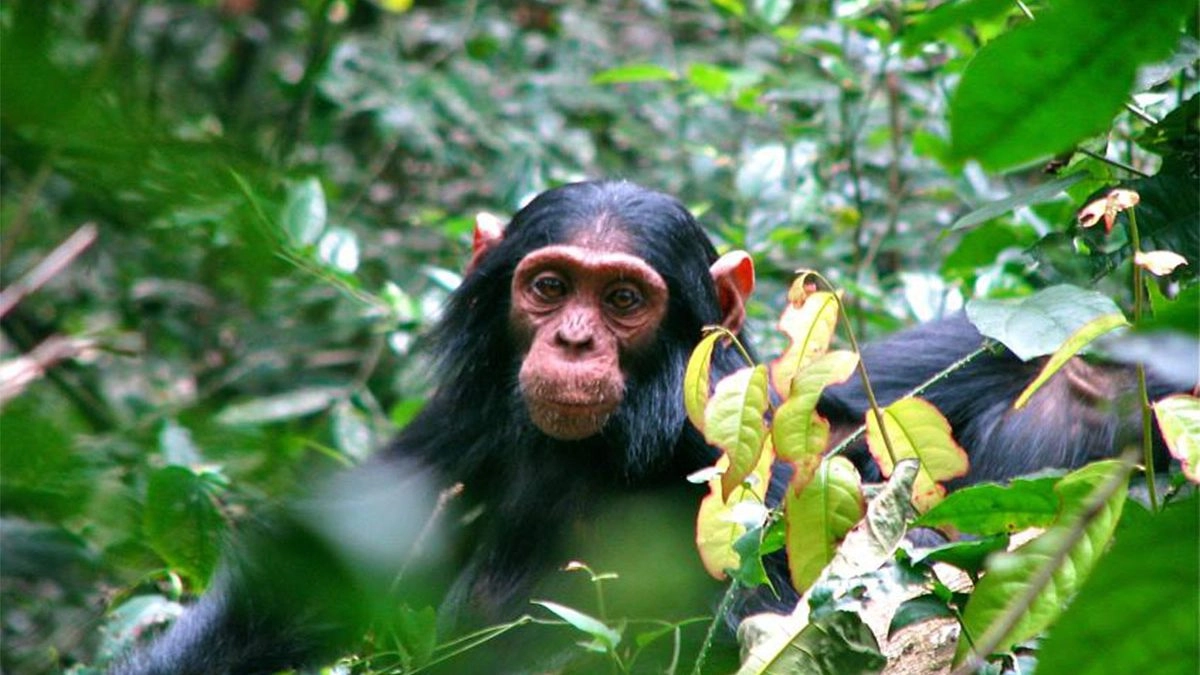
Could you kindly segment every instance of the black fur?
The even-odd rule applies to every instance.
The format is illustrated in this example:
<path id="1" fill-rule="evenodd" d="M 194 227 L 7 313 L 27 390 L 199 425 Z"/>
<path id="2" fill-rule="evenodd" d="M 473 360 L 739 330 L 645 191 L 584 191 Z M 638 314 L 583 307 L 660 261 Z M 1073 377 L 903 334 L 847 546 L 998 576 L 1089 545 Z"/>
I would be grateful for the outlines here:
<path id="1" fill-rule="evenodd" d="M 721 321 L 719 303 L 708 269 L 718 254 L 688 211 L 675 199 L 621 181 L 572 184 L 544 193 L 515 215 L 498 247 L 487 255 L 453 295 L 433 339 L 438 351 L 438 387 L 425 409 L 366 470 L 394 477 L 401 492 L 418 480 L 434 491 L 458 482 L 465 486 L 447 521 L 472 514 L 449 548 L 455 578 L 426 587 L 432 594 L 444 592 L 442 626 L 454 630 L 509 618 L 522 609 L 538 581 L 569 558 L 564 543 L 573 524 L 595 514 L 608 497 L 651 488 L 665 489 L 695 503 L 696 492 L 682 477 L 713 462 L 717 454 L 686 421 L 681 394 L 684 365 L 704 326 Z M 640 353 L 622 356 L 627 375 L 627 398 L 599 436 L 571 443 L 546 437 L 532 424 L 517 393 L 518 356 L 509 334 L 509 293 L 514 268 L 527 253 L 585 232 L 613 232 L 660 273 L 669 287 L 669 307 L 656 344 Z M 370 617 L 346 608 L 370 594 L 308 598 L 305 579 L 346 576 L 333 554 L 315 569 L 280 575 L 274 565 L 286 563 L 288 547 L 264 542 L 286 541 L 302 547 L 325 550 L 324 539 L 288 518 L 236 559 L 230 559 L 214 589 L 158 642 L 113 671 L 124 675 L 264 672 L 328 659 L 362 631 Z M 926 394 L 946 413 L 974 464 L 971 480 L 998 479 L 1051 466 L 1075 466 L 1094 455 L 1111 453 L 1120 419 L 1056 383 L 1026 412 L 1011 413 L 1007 406 L 1039 367 L 1003 354 L 980 358 Z M 961 317 L 924 326 L 867 348 L 863 356 L 882 403 L 895 399 L 981 344 L 979 334 Z M 819 407 L 835 426 L 857 426 L 866 412 L 865 398 L 855 382 L 831 388 Z M 732 348 L 720 348 L 713 367 L 715 378 L 743 365 Z M 696 565 L 694 561 L 664 560 L 661 574 L 674 574 L 673 566 Z M 348 577 L 334 589 L 361 589 L 359 581 Z M 777 560 L 772 564 L 778 579 L 786 579 L 786 569 Z M 796 597 L 780 584 L 785 602 Z"/>

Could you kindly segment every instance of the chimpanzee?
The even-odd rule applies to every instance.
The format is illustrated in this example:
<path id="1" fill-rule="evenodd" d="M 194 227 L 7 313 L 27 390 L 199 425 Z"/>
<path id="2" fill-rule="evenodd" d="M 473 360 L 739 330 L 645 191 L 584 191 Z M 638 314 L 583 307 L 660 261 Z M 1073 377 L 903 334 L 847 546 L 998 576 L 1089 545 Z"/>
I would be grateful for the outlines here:
<path id="1" fill-rule="evenodd" d="M 685 364 L 705 325 L 719 324 L 739 334 L 754 281 L 753 263 L 743 251 L 719 255 L 688 210 L 675 199 L 625 181 L 572 183 L 543 193 L 518 212 L 505 229 L 480 224 L 467 274 L 433 336 L 438 355 L 437 387 L 423 412 L 364 470 L 387 492 L 403 496 L 394 514 L 420 523 L 453 518 L 467 534 L 448 534 L 449 544 L 428 544 L 434 562 L 409 576 L 414 595 L 424 587 L 442 594 L 442 627 L 477 626 L 510 618 L 523 609 L 542 578 L 576 554 L 567 545 L 611 496 L 660 489 L 683 495 L 690 510 L 697 502 L 685 475 L 713 463 L 716 453 L 687 421 L 681 395 Z M 308 587 L 308 580 L 346 575 L 334 556 L 307 556 L 299 569 L 292 569 L 290 551 L 327 547 L 342 527 L 300 526 L 284 518 L 226 560 L 213 588 L 160 639 L 116 668 L 119 673 L 258 673 L 330 658 L 362 632 L 370 617 L 349 608 L 352 602 Z M 926 394 L 948 417 L 972 461 L 971 481 L 1001 479 L 1051 466 L 1072 466 L 1113 451 L 1120 419 L 1098 404 L 1128 385 L 1127 374 L 1075 362 L 1020 413 L 1008 408 L 1039 367 L 999 354 L 977 360 Z M 980 345 L 981 337 L 964 318 L 927 324 L 867 348 L 863 355 L 882 403 L 896 398 Z M 835 426 L 857 427 L 867 405 L 856 383 L 831 387 L 819 407 Z M 714 378 L 745 365 L 730 346 L 719 346 L 713 362 Z M 439 515 L 438 492 L 455 485 L 449 513 Z M 424 584 L 449 568 L 450 578 Z M 421 539 L 411 528 L 397 538 Z M 677 527 L 691 533 L 685 519 Z"/>

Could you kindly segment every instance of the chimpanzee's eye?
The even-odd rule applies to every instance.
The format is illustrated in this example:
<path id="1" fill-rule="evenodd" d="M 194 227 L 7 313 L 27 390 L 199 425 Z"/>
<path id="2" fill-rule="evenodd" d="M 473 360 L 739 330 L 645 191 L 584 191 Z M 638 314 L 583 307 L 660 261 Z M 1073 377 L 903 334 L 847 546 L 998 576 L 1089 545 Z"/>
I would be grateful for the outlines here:
<path id="1" fill-rule="evenodd" d="M 610 307 L 619 312 L 626 313 L 635 309 L 643 303 L 643 296 L 637 289 L 629 286 L 622 286 L 611 291 L 606 297 L 606 302 Z"/>
<path id="2" fill-rule="evenodd" d="M 554 273 L 543 273 L 534 279 L 531 285 L 531 289 L 538 298 L 545 301 L 553 301 L 561 299 L 567 295 L 568 289 L 566 281 Z"/>

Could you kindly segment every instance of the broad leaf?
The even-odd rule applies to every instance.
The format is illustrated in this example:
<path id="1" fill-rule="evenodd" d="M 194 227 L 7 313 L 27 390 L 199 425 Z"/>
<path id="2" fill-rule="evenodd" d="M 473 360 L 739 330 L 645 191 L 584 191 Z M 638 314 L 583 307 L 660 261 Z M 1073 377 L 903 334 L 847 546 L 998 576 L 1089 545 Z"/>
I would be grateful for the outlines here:
<path id="1" fill-rule="evenodd" d="M 955 492 L 913 522 L 914 527 L 952 528 L 962 533 L 984 536 L 1005 533 L 1009 534 L 1032 527 L 1048 527 L 1057 519 L 1060 508 L 1060 500 L 1054 489 L 1059 480 L 1056 476 L 1030 479 L 1018 478 L 1005 485 L 986 483 L 974 485 Z"/>
<path id="2" fill-rule="evenodd" d="M 1099 561 L 1093 574 L 1041 644 L 1037 671 L 1038 675 L 1105 675 L 1109 673 L 1154 673 L 1158 675 L 1194 675 L 1200 668 L 1200 559 L 1196 544 L 1200 539 L 1200 509 L 1194 497 L 1173 505 L 1130 528 L 1123 522 L 1110 551 Z"/>
<path id="3" fill-rule="evenodd" d="M 740 370 L 720 381 L 705 411 L 705 437 L 709 443 L 723 450 L 730 457 L 730 466 L 722 478 L 723 498 L 727 500 L 730 494 L 752 470 L 759 460 L 766 435 L 766 429 L 763 417 L 769 403 L 766 366 L 759 365 Z"/>
<path id="4" fill-rule="evenodd" d="M 1181 394 L 1161 399 L 1154 404 L 1155 415 L 1164 440 L 1171 454 L 1181 462 L 1182 472 L 1193 482 L 1200 483 L 1200 398 Z"/>
<path id="5" fill-rule="evenodd" d="M 1072 286 L 1061 285 L 1050 287 L 1020 300 L 973 300 L 967 304 L 966 311 L 969 319 L 984 336 L 1000 341 L 1023 361 L 1055 352 L 1076 332 L 1098 317 L 1121 313 L 1112 299 L 1099 293 Z"/>
<path id="6" fill-rule="evenodd" d="M 1030 397 L 1082 349 L 1101 335 L 1129 325 L 1122 313 L 1116 313 L 1101 316 L 1089 322 L 1072 334 L 1046 362 L 1036 378 L 1025 388 L 1014 402 L 1013 407 L 1019 410 L 1029 401 Z"/>
<path id="7" fill-rule="evenodd" d="M 720 474 L 708 480 L 709 492 L 701 502 L 697 516 L 696 531 L 696 545 L 706 571 L 715 578 L 721 580 L 726 578 L 728 571 L 742 567 L 741 559 L 735 548 L 735 544 L 750 529 L 739 512 L 752 508 L 761 508 L 764 503 L 774 458 L 768 444 L 751 476 L 742 482 L 745 490 L 735 491 L 728 501 L 722 495 Z M 717 462 L 716 468 L 723 471 L 728 465 L 728 458 L 723 455 Z"/>
<path id="8" fill-rule="evenodd" d="M 786 461 L 797 461 L 801 458 L 819 456 L 826 449 L 829 433 L 829 424 L 815 412 L 822 390 L 830 384 L 842 382 L 852 375 L 858 364 L 859 357 L 851 351 L 833 351 L 820 356 L 808 366 L 796 372 L 789 388 L 791 393 L 786 401 L 780 405 L 773 419 L 772 433 L 777 455 Z"/>
<path id="9" fill-rule="evenodd" d="M 951 100 L 950 116 L 953 152 L 960 158 L 977 158 L 985 167 L 995 170 L 1014 166 L 1066 150 L 1086 138 L 1104 133 L 1111 125 L 1112 119 L 1131 93 L 1138 65 L 1169 55 L 1184 17 L 1194 6 L 1193 0 L 1159 0 L 1149 3 L 1136 0 L 1113 0 L 1107 3 L 1090 0 L 1063 0 L 1038 13 L 1037 19 L 1019 26 L 984 46 L 969 64 Z"/>
<path id="10" fill-rule="evenodd" d="M 684 388 L 684 402 L 689 420 L 702 433 L 705 427 L 705 412 L 710 396 L 710 386 L 711 360 L 716 341 L 725 336 L 721 331 L 713 331 L 704 337 L 692 352 L 685 371 Z"/>
<path id="11" fill-rule="evenodd" d="M 822 571 L 833 559 L 839 544 L 846 535 L 863 516 L 865 511 L 859 476 L 851 461 L 837 455 L 824 462 L 806 483 L 793 482 L 786 493 L 787 545 L 789 571 L 794 588 L 801 594 L 819 577 Z"/>
<path id="12" fill-rule="evenodd" d="M 771 366 L 772 381 L 777 391 L 785 395 L 790 395 L 792 381 L 796 373 L 818 357 L 826 352 L 832 339 L 839 313 L 837 297 L 831 293 L 823 291 L 808 293 L 803 290 L 804 276 L 794 281 L 789 294 L 789 303 L 780 317 L 778 327 L 789 339 L 790 343 L 787 349 Z"/>
<path id="13" fill-rule="evenodd" d="M 200 586 L 204 586 L 216 565 L 219 549 L 219 541 L 223 528 L 223 521 L 214 501 L 213 484 L 200 475 L 180 466 L 168 466 L 153 473 L 149 480 L 143 519 L 143 528 L 147 543 L 171 566 Z"/>
<path id="14" fill-rule="evenodd" d="M 1126 489 L 1116 489 L 1103 503 L 1091 504 L 1097 489 L 1122 475 L 1126 470 L 1120 461 L 1105 461 L 1088 465 L 1064 477 L 1056 489 L 1063 501 L 1062 514 L 1056 524 L 1042 535 L 1011 553 L 999 553 L 988 559 L 987 572 L 976 586 L 964 612 L 963 629 L 977 640 L 984 636 L 994 622 L 1008 611 L 1011 604 L 1020 601 L 1025 593 L 1035 593 L 1027 607 L 1022 607 L 1020 617 L 1012 627 L 1001 636 L 997 650 L 1006 651 L 1016 644 L 1029 639 L 1046 628 L 1077 593 L 1110 541 L 1126 499 Z M 1069 545 L 1065 560 L 1050 572 L 1048 582 L 1040 588 L 1030 587 L 1047 566 L 1054 565 L 1057 551 Z M 1088 517 L 1093 508 L 1098 509 L 1079 539 L 1070 545 L 1068 539 L 1079 518 Z M 967 655 L 970 647 L 966 639 L 960 641 L 954 662 L 961 662 Z"/>
<path id="15" fill-rule="evenodd" d="M 953 438 L 950 425 L 934 405 L 920 398 L 906 397 L 893 403 L 882 410 L 891 447 L 889 452 L 874 412 L 868 411 L 866 421 L 868 446 L 884 476 L 891 476 L 894 462 L 909 458 L 919 459 L 921 467 L 914 488 L 913 501 L 919 511 L 925 512 L 944 497 L 945 489 L 940 483 L 966 474 L 968 467 L 967 455 Z"/>

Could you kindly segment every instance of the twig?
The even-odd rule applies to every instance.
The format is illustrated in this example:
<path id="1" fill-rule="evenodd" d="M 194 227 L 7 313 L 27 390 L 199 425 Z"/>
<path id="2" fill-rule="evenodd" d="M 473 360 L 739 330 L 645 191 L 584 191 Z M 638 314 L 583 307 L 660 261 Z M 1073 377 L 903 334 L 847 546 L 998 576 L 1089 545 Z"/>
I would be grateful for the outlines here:
<path id="1" fill-rule="evenodd" d="M 95 223 L 85 223 L 25 275 L 14 283 L 0 292 L 0 317 L 7 315 L 23 298 L 43 286 L 64 269 L 77 257 L 96 240 L 98 231 Z"/>
<path id="2" fill-rule="evenodd" d="M 55 364 L 75 357 L 97 345 L 96 341 L 91 339 L 59 336 L 50 336 L 27 354 L 15 358 L 0 362 L 0 407 L 22 393 L 29 384 L 45 375 Z"/>

